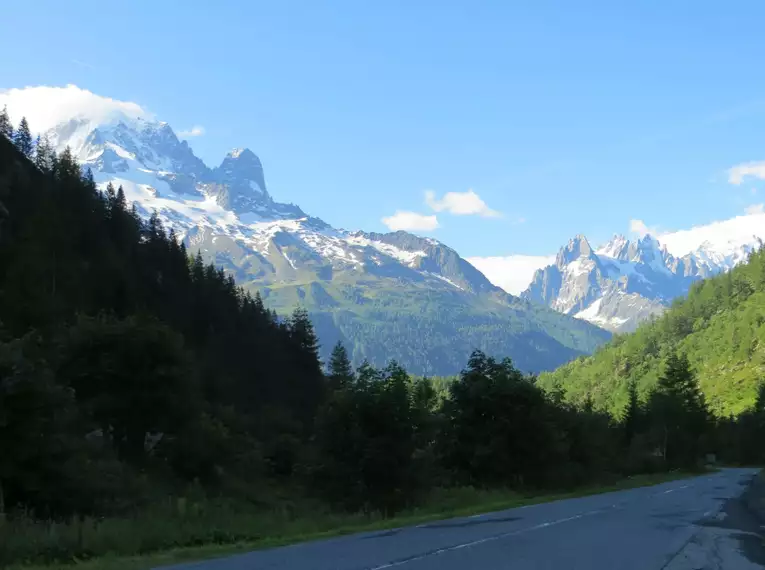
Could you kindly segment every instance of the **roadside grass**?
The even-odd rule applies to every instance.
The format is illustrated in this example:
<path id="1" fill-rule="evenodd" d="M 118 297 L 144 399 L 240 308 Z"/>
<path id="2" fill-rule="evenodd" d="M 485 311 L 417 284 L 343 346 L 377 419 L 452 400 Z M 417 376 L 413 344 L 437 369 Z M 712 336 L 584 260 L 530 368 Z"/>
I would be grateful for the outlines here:
<path id="1" fill-rule="evenodd" d="M 5 553 L 0 555 L 0 565 L 10 570 L 144 570 L 183 562 L 203 560 L 266 548 L 360 532 L 396 528 L 440 519 L 473 515 L 540 503 L 646 486 L 694 476 L 699 473 L 674 472 L 635 476 L 607 485 L 581 487 L 571 491 L 549 494 L 526 494 L 510 490 L 484 490 L 472 488 L 436 489 L 422 506 L 408 510 L 394 517 L 384 518 L 378 513 L 347 514 L 323 510 L 314 505 L 300 509 L 296 506 L 258 511 L 239 509 L 233 503 L 206 501 L 190 504 L 178 499 L 132 517 L 97 521 L 87 519 L 81 522 L 57 523 L 17 520 L 0 525 L 0 543 Z"/>

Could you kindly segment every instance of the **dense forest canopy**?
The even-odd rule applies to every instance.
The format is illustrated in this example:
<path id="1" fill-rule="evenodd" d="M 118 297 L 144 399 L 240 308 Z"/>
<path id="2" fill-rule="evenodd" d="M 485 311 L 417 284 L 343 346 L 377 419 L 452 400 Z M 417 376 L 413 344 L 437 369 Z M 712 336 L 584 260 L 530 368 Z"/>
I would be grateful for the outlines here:
<path id="1" fill-rule="evenodd" d="M 565 401 L 560 391 L 544 391 L 535 377 L 520 372 L 509 359 L 499 361 L 475 350 L 458 378 L 414 378 L 393 360 L 383 369 L 364 364 L 354 370 L 343 344 L 336 344 L 325 369 L 318 357 L 318 341 L 305 311 L 298 308 L 287 318 L 278 318 L 258 297 L 245 293 L 226 274 L 189 253 L 155 216 L 142 221 L 127 203 L 120 187 L 98 191 L 88 171 L 83 173 L 67 149 L 58 157 L 44 138 L 33 143 L 26 122 L 16 129 L 0 114 L 0 275 L 0 505 L 0 535 L 27 519 L 66 521 L 93 514 L 100 521 L 137 513 L 169 498 L 202 497 L 235 502 L 237 509 L 288 509 L 299 497 L 319 502 L 325 509 L 390 514 L 425 501 L 439 488 L 565 488 L 639 472 L 699 467 L 706 452 L 716 452 L 731 462 L 764 460 L 760 442 L 765 433 L 765 390 L 759 390 L 752 409 L 736 420 L 715 420 L 707 410 L 710 399 L 696 380 L 699 359 L 671 349 L 696 346 L 671 341 L 691 338 L 694 330 L 711 330 L 730 313 L 759 315 L 755 301 L 762 296 L 762 253 L 732 275 L 700 285 L 686 304 L 681 304 L 664 318 L 593 357 L 593 363 L 623 346 L 642 347 L 652 337 L 655 343 L 628 363 L 629 374 L 649 360 L 657 378 L 650 393 L 645 379 L 626 381 L 624 404 L 612 415 L 597 410 L 597 389 L 578 402 Z M 0 564 L 19 560 L 70 561 L 95 554 L 81 540 L 62 541 L 44 551 L 33 541 L 0 552 Z M 180 539 L 151 535 L 135 546 L 138 551 L 242 539 L 248 529 L 229 534 L 190 529 Z M 741 336 L 734 350 L 762 354 L 735 326 Z M 589 361 L 579 361 L 557 374 L 570 378 Z M 710 343 L 705 350 L 728 350 Z"/>

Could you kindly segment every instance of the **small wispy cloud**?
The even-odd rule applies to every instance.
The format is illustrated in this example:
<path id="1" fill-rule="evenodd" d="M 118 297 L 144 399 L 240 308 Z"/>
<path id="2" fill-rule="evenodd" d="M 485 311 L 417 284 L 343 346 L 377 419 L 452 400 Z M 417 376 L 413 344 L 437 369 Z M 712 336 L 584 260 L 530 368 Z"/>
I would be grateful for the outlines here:
<path id="1" fill-rule="evenodd" d="M 206 131 L 204 127 L 200 125 L 195 125 L 190 129 L 186 130 L 182 130 L 178 132 L 178 136 L 182 138 L 198 137 L 204 135 Z"/>
<path id="2" fill-rule="evenodd" d="M 659 228 L 655 226 L 648 226 L 643 220 L 637 219 L 630 219 L 630 233 L 637 234 L 640 238 L 648 234 L 654 236 L 658 236 L 660 232 Z"/>
<path id="3" fill-rule="evenodd" d="M 765 180 L 765 161 L 753 161 L 736 165 L 728 170 L 728 183 L 735 185 L 741 185 L 745 179 L 750 177 L 758 179 Z"/>
<path id="4" fill-rule="evenodd" d="M 745 213 L 748 215 L 754 215 L 761 214 L 765 213 L 765 204 L 762 203 L 758 204 L 754 204 L 749 206 L 745 208 Z"/>
<path id="5" fill-rule="evenodd" d="M 80 67 L 91 70 L 96 70 L 97 66 L 88 62 L 77 59 L 71 59 L 71 63 Z"/>
<path id="6" fill-rule="evenodd" d="M 437 229 L 439 225 L 436 215 L 425 215 L 409 211 L 397 211 L 391 216 L 382 218 L 382 222 L 392 231 L 404 230 L 407 231 L 427 231 Z"/>
<path id="7" fill-rule="evenodd" d="M 440 199 L 437 198 L 434 191 L 430 190 L 426 191 L 425 196 L 426 204 L 436 212 L 445 211 L 455 215 L 478 215 L 484 217 L 502 217 L 501 213 L 488 207 L 481 197 L 471 189 L 466 192 L 448 192 Z"/>

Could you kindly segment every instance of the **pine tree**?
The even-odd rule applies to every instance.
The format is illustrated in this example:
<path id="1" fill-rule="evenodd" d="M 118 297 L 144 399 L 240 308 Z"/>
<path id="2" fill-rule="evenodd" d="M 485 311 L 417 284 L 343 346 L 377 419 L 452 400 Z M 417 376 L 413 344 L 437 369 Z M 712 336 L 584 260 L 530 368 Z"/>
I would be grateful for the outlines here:
<path id="1" fill-rule="evenodd" d="M 55 160 L 55 153 L 47 135 L 39 136 L 38 135 L 35 147 L 34 163 L 40 171 L 48 173 L 53 171 Z"/>
<path id="2" fill-rule="evenodd" d="M 125 212 L 128 210 L 127 206 L 127 202 L 124 191 L 122 186 L 120 185 L 117 191 L 116 200 L 116 205 L 120 210 Z M 135 202 L 133 205 L 133 212 L 135 212 Z"/>
<path id="3" fill-rule="evenodd" d="M 257 312 L 260 313 L 265 312 L 264 304 L 262 300 L 262 295 L 261 297 L 260 291 L 256 291 L 255 295 L 253 299 L 253 304 Z"/>
<path id="4" fill-rule="evenodd" d="M 638 395 L 636 382 L 633 379 L 628 386 L 628 401 L 625 407 L 621 421 L 624 431 L 625 443 L 629 446 L 638 430 L 640 419 L 641 410 Z"/>
<path id="5" fill-rule="evenodd" d="M 92 171 L 89 166 L 85 171 L 83 175 L 83 181 L 89 190 L 96 191 L 96 185 Z"/>
<path id="6" fill-rule="evenodd" d="M 18 150 L 23 153 L 27 157 L 32 159 L 34 148 L 32 135 L 25 117 L 23 117 L 20 122 L 18 128 L 13 137 L 13 141 Z"/>
<path id="7" fill-rule="evenodd" d="M 82 173 L 79 165 L 73 155 L 70 147 L 67 146 L 63 151 L 56 162 L 55 169 L 55 177 L 61 181 L 81 179 Z"/>
<path id="8" fill-rule="evenodd" d="M 0 113 L 0 135 L 5 136 L 9 141 L 13 141 L 14 130 L 7 110 L 7 106 L 4 106 L 3 110 Z"/>
<path id="9" fill-rule="evenodd" d="M 329 364 L 329 377 L 332 388 L 337 389 L 342 389 L 347 387 L 354 381 L 354 375 L 352 367 L 345 348 L 339 340 L 331 352 Z"/>
<path id="10" fill-rule="evenodd" d="M 318 352 L 319 348 L 318 339 L 306 309 L 298 306 L 293 312 L 289 322 L 289 326 L 290 334 L 300 348 L 307 353 L 314 355 L 318 360 Z"/>
<path id="11" fill-rule="evenodd" d="M 659 379 L 655 390 L 649 399 L 647 413 L 652 425 L 654 441 L 661 451 L 667 465 L 691 465 L 700 458 L 702 439 L 708 425 L 708 413 L 704 399 L 699 389 L 698 384 L 687 357 L 683 354 L 671 353 L 666 360 L 664 372 Z"/>
<path id="12" fill-rule="evenodd" d="M 107 185 L 105 193 L 108 206 L 109 206 L 110 210 L 114 208 L 116 201 L 116 193 L 113 185 L 110 180 Z"/>

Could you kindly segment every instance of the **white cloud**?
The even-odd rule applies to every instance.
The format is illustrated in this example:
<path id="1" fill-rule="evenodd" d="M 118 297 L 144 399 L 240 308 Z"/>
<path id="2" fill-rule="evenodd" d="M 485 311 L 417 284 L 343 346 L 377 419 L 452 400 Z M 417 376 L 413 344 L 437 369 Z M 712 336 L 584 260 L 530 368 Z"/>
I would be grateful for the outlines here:
<path id="1" fill-rule="evenodd" d="M 435 192 L 431 190 L 426 191 L 425 198 L 427 205 L 437 212 L 446 211 L 455 215 L 479 215 L 485 217 L 500 217 L 501 213 L 490 208 L 486 204 L 472 189 L 464 193 L 454 192 L 448 192 L 440 200 L 436 198 Z"/>
<path id="2" fill-rule="evenodd" d="M 386 217 L 381 220 L 391 231 L 405 230 L 410 231 L 424 231 L 433 230 L 439 227 L 438 221 L 436 215 L 425 215 L 409 211 L 396 211 L 392 216 Z"/>
<path id="3" fill-rule="evenodd" d="M 753 177 L 759 179 L 765 179 L 765 161 L 761 161 L 759 162 L 750 162 L 737 165 L 728 170 L 728 182 L 735 185 L 739 185 L 748 177 Z"/>
<path id="4" fill-rule="evenodd" d="M 765 204 L 761 203 L 759 204 L 755 204 L 748 206 L 745 210 L 746 215 L 756 215 L 765 213 Z"/>
<path id="5" fill-rule="evenodd" d="M 87 69 L 94 70 L 96 69 L 96 66 L 88 62 L 81 60 L 76 59 L 72 59 L 71 62 L 76 65 Z"/>
<path id="6" fill-rule="evenodd" d="M 184 138 L 195 137 L 204 135 L 206 131 L 204 127 L 200 125 L 194 125 L 191 129 L 187 130 L 182 130 L 177 133 L 180 138 Z"/>
<path id="7" fill-rule="evenodd" d="M 104 123 L 126 117 L 130 119 L 142 118 L 149 120 L 154 119 L 154 115 L 136 103 L 100 96 L 74 85 L 62 87 L 40 86 L 0 90 L 0 109 L 6 104 L 11 119 L 16 125 L 25 115 L 33 132 L 43 132 L 73 118 L 84 118 L 96 123 Z"/>
<path id="8" fill-rule="evenodd" d="M 545 267 L 555 262 L 555 256 L 510 255 L 502 257 L 471 257 L 466 259 L 487 277 L 491 283 L 511 294 L 517 295 L 527 288 L 531 281 L 536 270 Z"/>
<path id="9" fill-rule="evenodd" d="M 636 234 L 640 237 L 650 234 L 656 238 L 660 233 L 659 229 L 654 226 L 648 226 L 643 220 L 637 219 L 631 219 L 630 222 L 630 232 Z"/>

